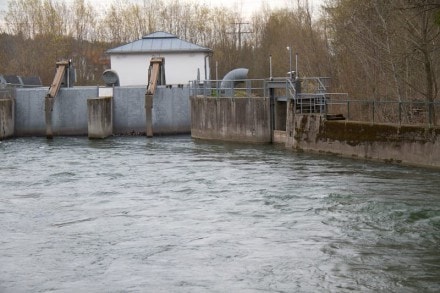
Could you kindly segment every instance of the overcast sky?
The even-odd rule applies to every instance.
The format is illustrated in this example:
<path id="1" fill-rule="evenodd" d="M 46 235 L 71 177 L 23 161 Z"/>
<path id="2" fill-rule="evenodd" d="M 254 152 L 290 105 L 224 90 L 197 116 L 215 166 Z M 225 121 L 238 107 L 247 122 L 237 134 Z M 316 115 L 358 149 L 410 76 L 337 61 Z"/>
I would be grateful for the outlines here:
<path id="1" fill-rule="evenodd" d="M 198 2 L 203 2 L 209 5 L 214 6 L 225 6 L 230 8 L 239 9 L 245 17 L 249 16 L 249 15 L 267 5 L 272 9 L 277 8 L 290 7 L 296 3 L 297 3 L 297 0 L 202 0 Z M 309 2 L 312 7 L 313 12 L 317 12 L 322 4 L 324 0 L 309 0 Z"/>
<path id="2" fill-rule="evenodd" d="M 211 6 L 222 6 L 239 10 L 242 14 L 244 18 L 248 17 L 254 12 L 259 9 L 264 5 L 269 5 L 272 9 L 277 8 L 290 7 L 292 4 L 297 2 L 299 0 L 180 0 L 183 2 L 193 1 L 194 2 L 202 2 L 207 4 Z M 308 0 L 312 7 L 312 11 L 316 16 L 319 12 L 319 7 L 323 4 L 324 0 Z M 104 5 L 107 5 L 113 1 L 111 0 L 87 0 L 85 1 L 94 4 L 98 7 L 104 7 Z M 3 19 L 4 15 L 7 10 L 7 6 L 8 0 L 0 0 L 0 19 Z M 144 0 L 127 0 L 127 2 L 138 3 L 144 3 Z M 74 0 L 54 0 L 57 1 L 63 1 L 69 3 L 73 3 Z"/>
<path id="3" fill-rule="evenodd" d="M 204 3 L 210 6 L 224 7 L 236 9 L 240 11 L 245 18 L 249 16 L 254 12 L 260 9 L 264 6 L 268 6 L 273 9 L 278 8 L 288 7 L 294 5 L 299 0 L 179 0 L 185 2 L 195 2 Z M 311 6 L 314 13 L 318 12 L 320 6 L 323 4 L 324 0 L 308 0 Z M 92 3 L 96 3 L 98 7 L 99 6 L 106 5 L 113 0 L 88 0 Z M 142 3 L 149 0 L 127 0 L 127 1 L 136 3 Z M 72 0 L 64 0 L 67 1 L 74 1 Z M 0 0 L 1 2 L 6 0 Z"/>

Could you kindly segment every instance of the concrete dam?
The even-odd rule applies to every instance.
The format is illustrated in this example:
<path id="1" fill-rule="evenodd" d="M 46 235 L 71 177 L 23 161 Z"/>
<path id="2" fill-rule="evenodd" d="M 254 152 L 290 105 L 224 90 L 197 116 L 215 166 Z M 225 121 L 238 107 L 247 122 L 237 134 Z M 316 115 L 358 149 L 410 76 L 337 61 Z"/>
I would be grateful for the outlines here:
<path id="1" fill-rule="evenodd" d="M 356 158 L 427 167 L 440 168 L 440 130 L 437 126 L 372 123 L 347 120 L 349 113 L 335 115 L 329 114 L 331 94 L 319 88 L 315 93 L 302 93 L 297 82 L 287 78 L 278 79 L 246 80 L 231 81 L 229 89 L 220 88 L 220 81 L 196 81 L 184 86 L 174 86 L 157 84 L 134 87 L 86 87 L 60 88 L 52 107 L 50 121 L 52 134 L 56 136 L 87 135 L 91 138 L 102 138 L 112 135 L 144 135 L 149 136 L 191 133 L 192 138 L 201 139 L 257 143 L 273 143 L 284 144 L 286 148 L 303 151 L 333 154 Z M 46 136 L 48 129 L 47 109 L 46 88 L 16 88 L 8 95 L 0 96 L 0 139 L 15 136 Z M 159 66 L 154 74 L 160 76 Z"/>
<path id="2" fill-rule="evenodd" d="M 285 145 L 289 149 L 302 151 L 337 155 L 354 158 L 425 167 L 440 168 L 440 127 L 430 124 L 419 124 L 407 125 L 400 123 L 382 123 L 373 120 L 369 122 L 353 121 L 346 119 L 350 116 L 348 105 L 345 114 L 339 108 L 337 114 L 330 114 L 332 106 L 340 106 L 341 102 L 331 103 L 332 94 L 325 91 L 320 84 L 314 93 L 303 93 L 290 79 L 269 79 L 261 81 L 245 80 L 243 87 L 225 91 L 217 88 L 215 82 L 205 82 L 202 88 L 196 87 L 191 89 L 191 133 L 194 138 L 261 143 L 276 143 Z M 255 81 L 261 85 L 255 86 Z"/>
<path id="3" fill-rule="evenodd" d="M 12 136 L 45 136 L 49 138 L 57 136 L 87 135 L 91 138 L 104 138 L 111 135 L 135 135 L 145 134 L 150 137 L 155 133 L 160 135 L 190 133 L 190 127 L 189 88 L 182 85 L 165 85 L 164 58 L 157 57 L 150 60 L 149 79 L 147 86 L 128 86 L 120 87 L 117 74 L 110 70 L 104 72 L 103 78 L 108 87 L 72 87 L 74 73 L 70 61 L 57 62 L 55 78 L 48 90 L 44 87 L 32 88 L 25 88 L 19 87 L 4 89 L 0 92 L 0 139 Z"/>
<path id="4" fill-rule="evenodd" d="M 87 99 L 112 96 L 112 134 L 118 135 L 145 134 L 146 128 L 145 93 L 147 87 L 118 87 L 110 88 L 88 87 L 61 88 L 53 107 L 52 119 L 53 135 L 58 136 L 68 136 L 73 135 L 88 136 L 88 112 Z M 44 98 L 47 92 L 47 88 L 16 88 L 13 92 L 14 98 L 0 99 L 1 127 L 4 131 L 2 137 L 21 136 L 46 136 L 45 109 L 45 103 Z M 155 95 L 152 117 L 154 133 L 160 135 L 190 133 L 190 120 L 189 91 L 188 87 L 174 87 L 158 86 Z"/>

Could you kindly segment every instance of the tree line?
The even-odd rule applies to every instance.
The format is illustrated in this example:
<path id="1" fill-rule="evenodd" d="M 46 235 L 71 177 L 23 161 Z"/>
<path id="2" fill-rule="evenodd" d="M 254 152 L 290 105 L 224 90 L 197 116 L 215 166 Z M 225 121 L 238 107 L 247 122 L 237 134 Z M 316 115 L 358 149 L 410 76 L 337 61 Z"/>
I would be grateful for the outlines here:
<path id="1" fill-rule="evenodd" d="M 347 92 L 354 98 L 363 99 L 409 101 L 414 100 L 435 101 L 439 99 L 440 58 L 440 4 L 435 0 L 326 0 L 319 17 L 314 16 L 308 0 L 291 0 L 285 9 L 272 10 L 264 6 L 245 21 L 236 9 L 214 8 L 199 3 L 175 0 L 144 0 L 142 4 L 116 0 L 104 7 L 97 8 L 85 0 L 75 0 L 67 3 L 60 0 L 10 0 L 0 31 L 0 74 L 39 75 L 45 84 L 49 84 L 53 78 L 55 62 L 64 58 L 72 59 L 78 71 L 78 85 L 102 84 L 101 74 L 108 66 L 108 58 L 104 55 L 106 50 L 138 39 L 147 34 L 157 31 L 166 31 L 190 42 L 211 48 L 215 52 L 211 61 L 211 76 L 215 78 L 217 68 L 219 78 L 232 69 L 238 67 L 247 67 L 251 78 L 269 78 L 269 56 L 272 56 L 273 76 L 285 76 L 289 69 L 289 46 L 299 57 L 299 75 L 304 76 L 331 76 L 334 90 Z"/>

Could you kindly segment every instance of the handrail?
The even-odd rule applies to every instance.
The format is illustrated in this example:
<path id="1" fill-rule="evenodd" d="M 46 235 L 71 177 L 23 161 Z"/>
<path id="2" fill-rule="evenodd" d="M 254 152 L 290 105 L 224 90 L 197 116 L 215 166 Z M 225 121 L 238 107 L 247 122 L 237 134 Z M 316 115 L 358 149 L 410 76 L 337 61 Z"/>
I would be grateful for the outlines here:
<path id="1" fill-rule="evenodd" d="M 402 101 L 380 100 L 366 100 L 343 99 L 339 100 L 328 100 L 327 106 L 332 114 L 343 114 L 347 120 L 362 122 L 373 123 L 401 125 L 426 125 L 429 127 L 436 127 L 440 126 L 440 101 L 435 101 L 431 102 L 425 101 Z"/>
<path id="2" fill-rule="evenodd" d="M 319 85 L 324 87 L 324 89 L 319 89 L 315 92 L 309 93 L 301 93 L 296 91 L 296 85 L 294 81 L 287 78 L 255 79 L 245 80 L 243 86 L 233 87 L 228 93 L 219 88 L 220 81 L 216 80 L 206 81 L 202 83 L 196 81 L 190 82 L 190 95 L 200 95 L 221 97 L 228 97 L 239 96 L 242 92 L 247 96 L 253 95 L 258 91 L 264 96 L 268 96 L 267 88 L 272 87 L 278 91 L 275 96 L 291 98 L 294 101 L 296 113 L 318 113 L 323 115 L 334 114 L 343 114 L 347 120 L 360 121 L 375 123 L 416 124 L 428 124 L 429 127 L 434 126 L 440 126 L 440 101 L 431 102 L 421 101 L 396 101 L 384 100 L 380 101 L 372 100 L 359 100 L 349 99 L 347 93 L 329 93 L 324 91 L 325 86 L 321 78 L 311 77 L 313 78 L 301 78 L 300 81 L 317 81 Z"/>
<path id="3" fill-rule="evenodd" d="M 237 93 L 243 91 L 250 95 L 256 92 L 260 92 L 264 95 L 266 87 L 265 83 L 266 79 L 241 79 L 237 80 L 231 80 L 231 87 L 221 87 L 221 80 L 207 80 L 203 81 L 194 80 L 189 82 L 190 92 L 190 96 L 202 95 L 205 96 L 222 96 L 226 97 L 228 96 L 232 96 Z M 236 86 L 237 82 L 238 84 L 244 83 L 244 86 Z"/>

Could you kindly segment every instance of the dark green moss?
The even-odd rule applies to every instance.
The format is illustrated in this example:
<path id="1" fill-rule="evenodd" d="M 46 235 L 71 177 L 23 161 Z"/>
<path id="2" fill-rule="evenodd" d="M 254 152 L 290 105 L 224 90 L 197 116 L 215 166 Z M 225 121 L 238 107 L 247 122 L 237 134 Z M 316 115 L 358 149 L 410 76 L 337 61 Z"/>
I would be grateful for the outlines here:
<path id="1" fill-rule="evenodd" d="M 426 128 L 419 126 L 404 126 L 384 124 L 373 124 L 357 122 L 335 121 L 326 121 L 320 130 L 318 139 L 332 140 L 337 141 L 343 141 L 352 146 L 367 142 L 383 142 L 394 143 L 398 146 L 402 141 L 409 142 L 427 142 L 434 141 L 439 133 L 439 128 Z"/>

